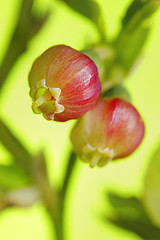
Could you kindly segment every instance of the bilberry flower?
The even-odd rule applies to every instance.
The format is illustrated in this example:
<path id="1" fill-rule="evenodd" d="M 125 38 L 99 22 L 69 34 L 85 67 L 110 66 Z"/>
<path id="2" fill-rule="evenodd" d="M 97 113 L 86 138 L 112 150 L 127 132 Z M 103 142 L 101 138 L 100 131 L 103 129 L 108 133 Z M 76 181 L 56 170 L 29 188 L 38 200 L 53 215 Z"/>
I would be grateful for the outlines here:
<path id="1" fill-rule="evenodd" d="M 47 50 L 39 57 L 34 62 L 29 75 L 30 95 L 33 101 L 32 108 L 35 113 L 42 113 L 45 119 L 59 121 L 63 122 L 72 119 L 76 119 L 80 117 L 87 112 L 90 108 L 94 106 L 98 99 L 100 95 L 101 90 L 101 86 L 96 65 L 91 59 L 84 54 L 70 47 L 63 45 L 59 45 L 51 47 Z"/>
<path id="2" fill-rule="evenodd" d="M 80 157 L 84 161 L 90 163 L 90 167 L 99 166 L 103 166 L 109 161 L 129 156 L 138 147 L 142 140 L 144 135 L 144 124 L 137 110 L 128 102 L 120 98 L 113 98 L 109 99 L 100 99 L 94 107 L 78 120 L 71 133 L 71 140 L 74 150 Z"/>

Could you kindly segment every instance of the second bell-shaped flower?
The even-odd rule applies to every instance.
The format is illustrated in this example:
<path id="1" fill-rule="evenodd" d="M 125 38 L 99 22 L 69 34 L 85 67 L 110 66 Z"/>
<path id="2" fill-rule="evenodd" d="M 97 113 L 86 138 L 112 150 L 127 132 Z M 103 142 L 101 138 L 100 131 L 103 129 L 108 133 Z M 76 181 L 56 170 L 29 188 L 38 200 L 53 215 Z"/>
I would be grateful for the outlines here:
<path id="1" fill-rule="evenodd" d="M 73 147 L 74 151 L 79 155 L 82 160 L 89 163 L 90 167 L 99 166 L 103 166 L 108 162 L 115 159 L 122 158 L 129 156 L 133 152 L 134 152 L 141 142 L 143 138 L 144 134 L 144 124 L 138 111 L 128 102 L 122 99 L 118 98 L 113 98 L 109 99 L 100 99 L 94 107 L 78 120 L 71 133 L 71 140 Z"/>

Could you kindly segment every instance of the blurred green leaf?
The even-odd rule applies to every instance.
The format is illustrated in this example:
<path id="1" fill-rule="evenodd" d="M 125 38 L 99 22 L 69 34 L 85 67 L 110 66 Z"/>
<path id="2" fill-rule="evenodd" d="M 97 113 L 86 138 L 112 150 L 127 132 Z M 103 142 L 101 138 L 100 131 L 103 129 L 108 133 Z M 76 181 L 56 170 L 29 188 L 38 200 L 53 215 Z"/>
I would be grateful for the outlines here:
<path id="1" fill-rule="evenodd" d="M 11 165 L 0 165 L 0 188 L 4 190 L 4 191 L 12 189 L 14 189 L 30 185 L 32 183 L 31 179 L 22 172 L 20 168 L 13 164 L 9 164 Z"/>
<path id="2" fill-rule="evenodd" d="M 66 4 L 74 10 L 78 12 L 88 18 L 94 22 L 97 22 L 97 18 L 99 17 L 100 13 L 100 9 L 98 3 L 92 0 L 80 0 L 82 1 L 76 0 L 63 0 Z"/>
<path id="3" fill-rule="evenodd" d="M 31 159 L 31 155 L 30 154 L 27 150 L 22 144 L 14 135 L 4 122 L 1 119 L 0 122 L 0 130 L 1 128 L 0 134 L 0 138 L 2 143 L 9 152 L 13 155 L 15 162 L 16 162 L 22 167 L 25 172 L 28 172 L 29 170 L 29 164 Z"/>
<path id="4" fill-rule="evenodd" d="M 109 201 L 113 208 L 114 212 L 113 216 L 106 216 L 106 218 L 105 219 L 118 226 L 125 229 L 133 232 L 143 239 L 148 240 L 159 240 L 160 238 L 160 228 L 156 227 L 151 221 L 144 208 L 142 204 L 138 199 L 134 197 L 126 198 L 119 196 L 113 193 L 109 193 L 108 195 Z"/>
<path id="5" fill-rule="evenodd" d="M 115 61 L 117 65 L 122 65 L 125 69 L 126 73 L 128 73 L 133 66 L 135 62 L 138 58 L 141 52 L 140 52 L 147 38 L 150 28 L 149 26 L 142 26 L 129 33 L 124 35 L 120 42 L 117 44 L 116 49 L 117 47 L 117 52 L 116 61 Z"/>
<path id="6" fill-rule="evenodd" d="M 124 17 L 122 21 L 123 27 L 124 30 L 125 26 L 128 30 L 132 31 L 133 28 L 137 26 L 135 25 L 141 23 L 139 22 L 144 22 L 144 20 L 146 20 L 156 11 L 160 4 L 159 0 L 133 0 L 131 4 L 128 8 Z"/>
<path id="7" fill-rule="evenodd" d="M 116 210 L 116 215 L 118 212 L 118 215 L 125 218 L 125 217 L 130 218 L 141 218 L 142 221 L 142 218 L 144 222 L 149 223 L 150 223 L 150 221 L 146 214 L 146 213 L 143 208 L 141 203 L 137 198 L 133 197 L 128 198 L 124 198 L 113 193 L 108 193 L 108 197 L 109 201 L 114 209 Z"/>
<path id="8" fill-rule="evenodd" d="M 150 31 L 152 18 L 153 14 L 157 11 L 160 6 L 160 2 L 157 0 L 134 0 L 129 7 L 122 21 L 122 25 L 121 29 L 116 38 L 113 42 L 113 48 L 115 52 L 113 56 L 110 60 L 105 62 L 105 79 L 111 81 L 116 84 L 122 82 L 127 75 L 135 66 L 140 58 L 144 45 L 147 39 L 148 35 Z"/>
<path id="9" fill-rule="evenodd" d="M 99 2 L 97 2 L 93 0 L 60 0 L 66 3 L 69 7 L 86 17 L 92 21 L 97 27 L 102 39 L 102 41 L 106 42 L 105 31 L 105 26 L 101 11 L 100 7 L 98 3 Z"/>
<path id="10" fill-rule="evenodd" d="M 127 70 L 131 70 L 130 69 L 139 55 L 143 46 L 146 41 L 150 28 L 151 24 L 152 16 L 159 7 L 160 6 L 160 2 L 157 1 L 159 0 L 134 0 L 130 6 L 129 7 L 122 21 L 122 28 L 116 40 L 115 41 L 115 46 L 117 50 L 117 62 L 125 66 Z"/>
<path id="11" fill-rule="evenodd" d="M 143 199 L 146 210 L 151 218 L 155 224 L 160 227 L 160 144 L 151 158 L 151 160 L 145 177 L 144 188 Z"/>
<path id="12" fill-rule="evenodd" d="M 150 22 L 152 14 L 157 10 L 158 6 L 155 2 L 156 1 L 147 1 L 135 0 L 130 6 L 127 11 L 125 16 L 122 22 L 122 28 L 115 42 L 115 44 L 117 51 L 117 62 L 125 66 L 127 70 L 129 70 L 139 55 L 148 35 L 150 28 Z"/>

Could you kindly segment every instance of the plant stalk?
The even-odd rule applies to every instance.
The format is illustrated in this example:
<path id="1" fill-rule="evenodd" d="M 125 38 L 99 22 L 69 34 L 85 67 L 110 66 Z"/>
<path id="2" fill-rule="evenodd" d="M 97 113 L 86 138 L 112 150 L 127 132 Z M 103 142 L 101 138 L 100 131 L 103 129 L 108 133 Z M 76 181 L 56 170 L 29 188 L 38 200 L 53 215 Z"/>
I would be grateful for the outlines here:
<path id="1" fill-rule="evenodd" d="M 77 155 L 72 151 L 70 154 L 68 162 L 66 171 L 65 173 L 62 187 L 58 194 L 57 198 L 57 202 L 54 207 L 54 211 L 49 211 L 50 218 L 53 224 L 54 224 L 55 230 L 56 240 L 65 240 L 64 227 L 64 209 L 66 196 L 69 184 L 70 183 L 74 168 L 75 168 L 75 166 Z"/>

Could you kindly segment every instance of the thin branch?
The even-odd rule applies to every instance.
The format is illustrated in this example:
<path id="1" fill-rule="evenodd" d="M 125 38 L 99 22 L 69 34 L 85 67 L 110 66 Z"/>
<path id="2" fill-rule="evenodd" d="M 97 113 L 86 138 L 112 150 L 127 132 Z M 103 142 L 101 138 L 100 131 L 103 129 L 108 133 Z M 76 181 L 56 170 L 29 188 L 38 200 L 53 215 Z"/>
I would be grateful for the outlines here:
<path id="1" fill-rule="evenodd" d="M 63 197 L 63 199 L 66 193 L 67 188 L 71 177 L 71 175 L 73 171 L 73 169 L 75 166 L 77 155 L 72 151 L 69 157 L 68 163 L 66 171 L 64 178 L 62 189 L 62 192 L 61 190 Z"/>
<path id="2" fill-rule="evenodd" d="M 2 63 L 0 71 L 1 72 L 0 77 L 0 88 L 1 88 L 5 81 L 11 69 L 20 55 L 26 51 L 28 43 L 32 37 L 36 35 L 37 33 L 41 28 L 45 22 L 48 16 L 48 13 L 40 18 L 39 19 L 35 16 L 33 15 L 32 10 L 33 0 L 23 0 L 16 27 L 12 37 L 7 51 Z"/>
<path id="3" fill-rule="evenodd" d="M 2 143 L 7 149 L 14 157 L 15 161 L 22 167 L 23 167 L 23 169 L 27 170 L 29 163 L 29 158 L 30 160 L 32 156 L 30 154 L 26 149 L 21 143 L 13 134 L 4 123 L 0 119 L 0 130 L 1 128 L 0 134 L 0 138 L 2 142 Z"/>
<path id="4" fill-rule="evenodd" d="M 54 211 L 49 211 L 49 213 L 51 220 L 55 227 L 55 231 L 56 237 L 57 240 L 63 240 L 65 239 L 64 228 L 63 230 L 64 223 L 63 225 L 64 210 L 64 206 L 66 194 L 72 174 L 73 174 L 73 170 L 75 166 L 77 155 L 73 152 L 71 152 L 68 162 L 66 172 L 64 177 L 62 189 L 58 192 L 57 191 L 58 195 L 57 204 L 56 210 L 54 207 Z"/>

